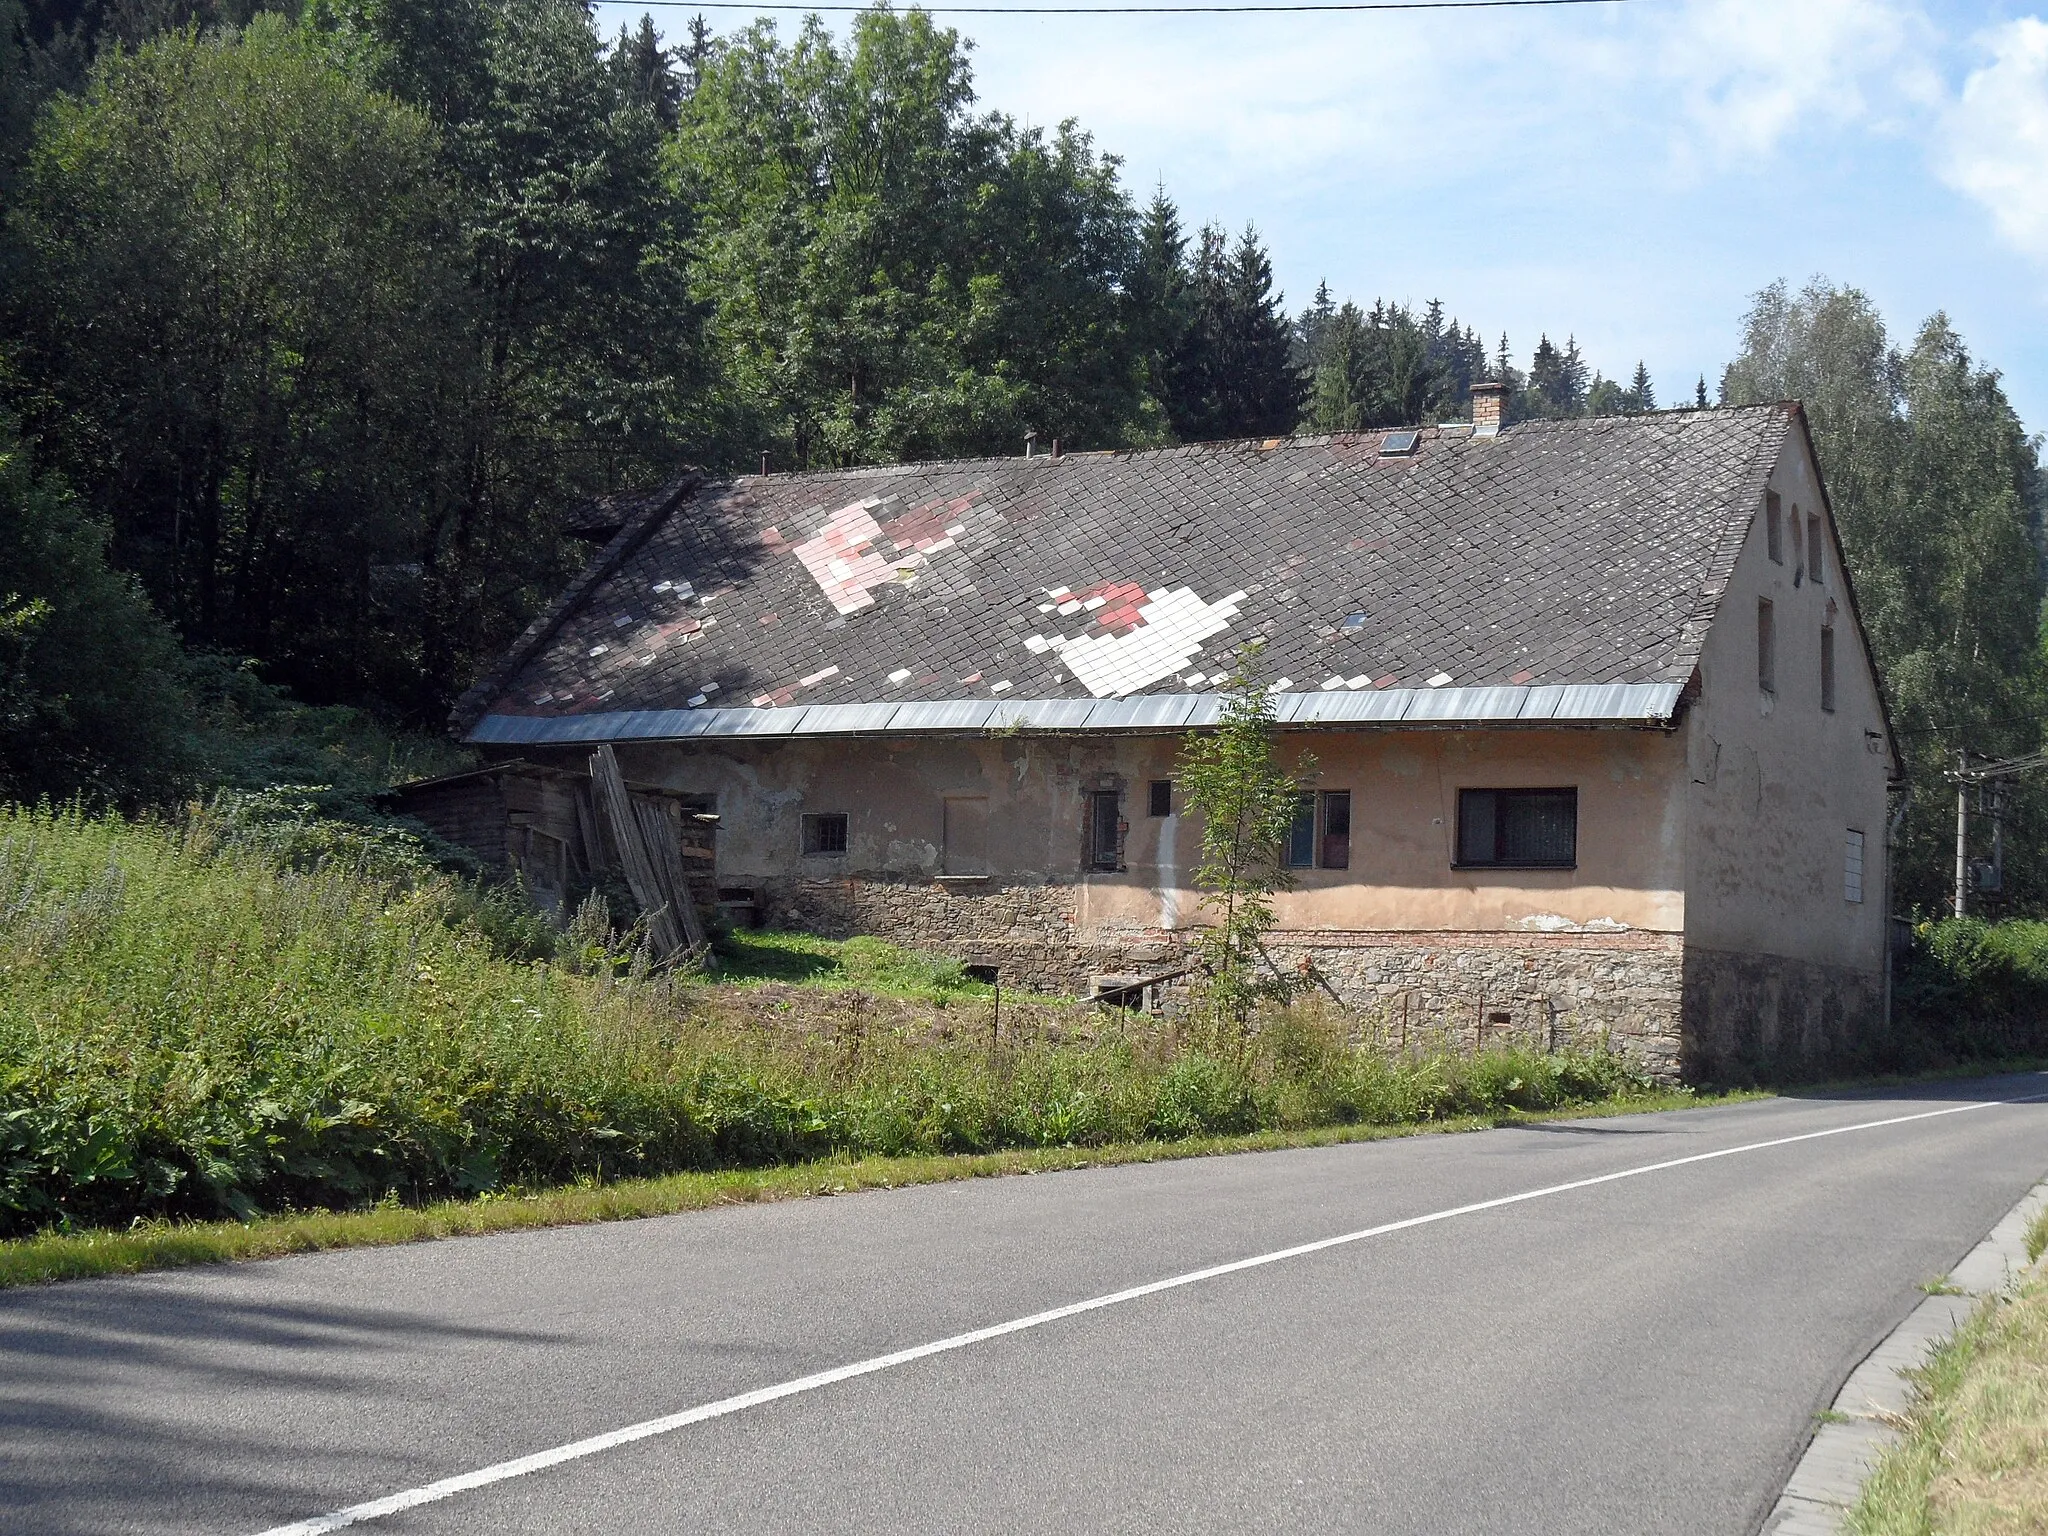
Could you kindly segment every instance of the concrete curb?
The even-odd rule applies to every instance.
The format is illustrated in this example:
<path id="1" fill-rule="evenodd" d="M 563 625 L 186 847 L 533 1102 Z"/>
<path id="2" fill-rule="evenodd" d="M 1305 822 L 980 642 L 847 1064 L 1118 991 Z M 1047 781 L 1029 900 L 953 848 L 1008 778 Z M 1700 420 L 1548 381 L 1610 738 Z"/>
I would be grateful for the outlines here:
<path id="1" fill-rule="evenodd" d="M 1948 1281 L 1964 1294 L 1930 1295 L 1855 1368 L 1831 1405 L 1835 1418 L 1820 1425 L 1777 1502 L 1759 1528 L 1759 1536 L 1836 1536 L 1862 1485 L 1884 1452 L 1902 1436 L 1897 1424 L 1911 1402 L 1911 1385 L 1902 1373 L 1916 1367 L 1986 1299 L 2009 1295 L 2028 1271 L 2025 1231 L 2048 1204 L 2048 1179 L 2035 1186 L 1950 1273 Z"/>

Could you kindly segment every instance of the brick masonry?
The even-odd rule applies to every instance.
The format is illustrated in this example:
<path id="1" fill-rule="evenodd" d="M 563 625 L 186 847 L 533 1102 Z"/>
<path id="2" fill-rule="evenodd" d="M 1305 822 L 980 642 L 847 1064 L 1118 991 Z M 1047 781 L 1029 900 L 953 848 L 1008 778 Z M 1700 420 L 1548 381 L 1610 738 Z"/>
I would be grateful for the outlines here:
<path id="1" fill-rule="evenodd" d="M 1280 967 L 1298 972 L 1307 961 L 1345 1002 L 1364 1011 L 1378 1037 L 1394 1049 L 1440 1044 L 1464 1051 L 1512 1039 L 1543 1049 L 1611 1043 L 1661 1080 L 1707 1082 L 1794 1080 L 1867 1064 L 1876 1049 L 1882 978 L 1858 971 L 1768 956 L 1736 955 L 1686 946 L 1680 935 L 1648 932 L 1563 933 L 1275 931 L 1267 946 Z M 789 879 L 770 882 L 762 895 L 770 924 L 842 937 L 863 933 L 1000 967 L 1005 983 L 1021 988 L 1087 996 L 1096 976 L 1165 970 L 1182 952 L 1181 936 L 1153 930 L 1078 941 L 1074 885 L 1050 882 Z"/>

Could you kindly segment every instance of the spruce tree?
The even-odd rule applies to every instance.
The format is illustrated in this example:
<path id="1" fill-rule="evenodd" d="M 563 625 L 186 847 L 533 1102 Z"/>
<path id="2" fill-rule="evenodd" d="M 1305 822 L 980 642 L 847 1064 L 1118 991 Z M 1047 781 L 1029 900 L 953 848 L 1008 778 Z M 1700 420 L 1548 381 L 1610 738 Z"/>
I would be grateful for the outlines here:
<path id="1" fill-rule="evenodd" d="M 644 14 L 636 32 L 622 25 L 609 60 L 623 98 L 648 109 L 665 128 L 673 130 L 677 124 L 685 84 L 674 74 L 672 52 L 662 47 L 650 15 Z"/>
<path id="2" fill-rule="evenodd" d="M 1628 393 L 1628 408 L 1632 414 L 1656 410 L 1655 392 L 1645 362 L 1639 360 Z"/>

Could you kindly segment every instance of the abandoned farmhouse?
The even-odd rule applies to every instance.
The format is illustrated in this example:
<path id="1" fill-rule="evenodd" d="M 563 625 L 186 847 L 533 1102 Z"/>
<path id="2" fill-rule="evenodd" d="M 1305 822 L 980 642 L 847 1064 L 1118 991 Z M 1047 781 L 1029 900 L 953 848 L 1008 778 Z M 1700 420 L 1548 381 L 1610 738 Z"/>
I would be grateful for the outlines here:
<path id="1" fill-rule="evenodd" d="M 832 934 L 872 933 L 998 967 L 1005 984 L 1071 991 L 1170 971 L 1202 909 L 1190 878 L 1200 842 L 1174 778 L 1182 741 L 1217 718 L 1220 685 L 1241 645 L 1257 639 L 1287 751 L 1317 764 L 1285 852 L 1296 876 L 1268 948 L 1284 968 L 1307 958 L 1345 999 L 1377 1009 L 1391 1030 L 1564 1042 L 1606 1036 L 1667 1078 L 1823 1066 L 1876 1027 L 1883 1011 L 1887 795 L 1895 752 L 1803 415 L 1796 404 L 1501 426 L 1498 388 L 1480 385 L 1472 423 L 1416 430 L 675 482 L 585 509 L 586 532 L 605 543 L 586 571 L 457 708 L 457 726 L 492 766 L 468 779 L 469 839 L 503 850 L 542 899 L 559 902 L 595 855 L 588 804 L 593 749 L 608 743 L 640 803 L 658 806 L 729 917 Z"/>

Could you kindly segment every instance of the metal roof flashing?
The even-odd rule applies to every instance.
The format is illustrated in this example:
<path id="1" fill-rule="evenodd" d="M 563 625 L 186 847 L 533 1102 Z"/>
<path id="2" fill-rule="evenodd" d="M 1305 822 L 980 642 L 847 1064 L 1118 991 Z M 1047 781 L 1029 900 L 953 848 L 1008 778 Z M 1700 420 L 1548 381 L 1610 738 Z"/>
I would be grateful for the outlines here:
<path id="1" fill-rule="evenodd" d="M 577 742 L 834 737 L 975 735 L 1006 732 L 1159 734 L 1212 726 L 1221 714 L 1221 694 L 1155 694 L 1116 699 L 968 700 L 756 708 L 626 711 L 562 717 L 486 715 L 465 738 L 473 744 L 505 746 Z M 1284 729 L 1636 728 L 1669 730 L 1676 722 L 1684 686 L 1670 682 L 1286 693 L 1273 696 L 1278 724 Z"/>

